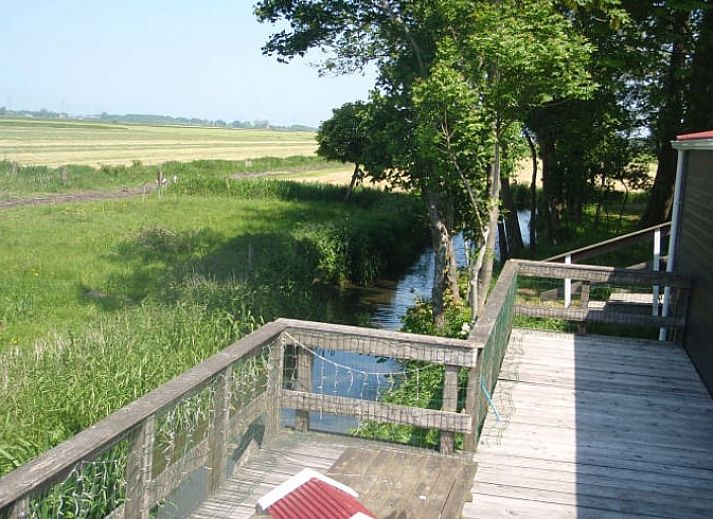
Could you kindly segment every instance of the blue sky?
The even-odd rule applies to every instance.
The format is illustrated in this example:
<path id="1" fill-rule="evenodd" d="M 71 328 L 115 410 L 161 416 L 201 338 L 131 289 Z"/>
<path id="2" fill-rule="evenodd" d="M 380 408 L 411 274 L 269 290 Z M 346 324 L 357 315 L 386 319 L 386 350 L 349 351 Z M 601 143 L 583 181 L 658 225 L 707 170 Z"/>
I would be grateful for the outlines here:
<path id="1" fill-rule="evenodd" d="M 331 109 L 345 102 L 365 98 L 373 82 L 373 74 L 321 78 L 309 62 L 319 59 L 316 53 L 307 60 L 297 59 L 287 65 L 277 63 L 275 59 L 263 56 L 260 49 L 271 31 L 271 26 L 259 24 L 252 13 L 254 0 L 112 0 L 79 1 L 0 0 L 0 17 L 3 21 L 0 33 L 0 104 L 13 109 L 47 109 L 75 114 L 109 113 L 148 113 L 230 120 L 267 119 L 276 124 L 302 124 L 315 125 L 331 115 Z"/>

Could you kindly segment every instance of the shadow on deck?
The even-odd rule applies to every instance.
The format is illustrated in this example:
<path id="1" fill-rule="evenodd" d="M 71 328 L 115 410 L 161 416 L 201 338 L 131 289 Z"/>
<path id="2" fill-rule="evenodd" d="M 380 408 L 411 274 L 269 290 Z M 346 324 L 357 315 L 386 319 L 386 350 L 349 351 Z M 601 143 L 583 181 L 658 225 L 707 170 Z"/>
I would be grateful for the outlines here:
<path id="1" fill-rule="evenodd" d="M 486 419 L 475 460 L 479 465 L 473 489 L 473 502 L 466 505 L 464 516 L 481 518 L 518 517 L 578 518 L 601 517 L 623 518 L 644 517 L 689 518 L 710 517 L 713 509 L 713 402 L 683 349 L 673 343 L 608 337 L 576 335 L 517 329 L 513 331 L 494 397 L 500 420 L 491 412 Z"/>

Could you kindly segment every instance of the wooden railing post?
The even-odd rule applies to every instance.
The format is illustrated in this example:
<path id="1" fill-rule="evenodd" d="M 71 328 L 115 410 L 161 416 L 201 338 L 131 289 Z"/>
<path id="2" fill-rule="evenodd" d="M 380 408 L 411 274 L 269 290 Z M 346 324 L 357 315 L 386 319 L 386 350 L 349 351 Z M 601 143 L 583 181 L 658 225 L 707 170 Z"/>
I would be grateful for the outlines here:
<path id="1" fill-rule="evenodd" d="M 149 487 L 152 475 L 155 422 L 155 417 L 151 416 L 144 421 L 132 435 L 130 439 L 130 447 L 127 462 L 125 517 L 129 519 L 148 519 L 150 514 Z"/>
<path id="2" fill-rule="evenodd" d="M 268 437 L 274 435 L 280 430 L 282 413 L 282 395 L 284 360 L 284 334 L 281 334 L 279 338 L 272 344 L 270 351 L 268 382 L 268 403 L 266 429 L 266 434 Z"/>
<path id="3" fill-rule="evenodd" d="M 483 350 L 479 350 L 475 366 L 469 370 L 465 404 L 464 409 L 467 414 L 471 417 L 471 432 L 464 435 L 464 442 L 463 449 L 467 452 L 475 452 L 477 448 L 478 438 L 478 430 L 480 422 L 480 408 L 481 394 L 480 379 Z"/>
<path id="4" fill-rule="evenodd" d="M 209 433 L 209 442 L 208 465 L 210 472 L 208 492 L 212 493 L 224 482 L 226 475 L 227 453 L 229 429 L 229 419 L 231 399 L 231 388 L 232 366 L 228 366 L 217 377 L 217 386 L 213 398 L 213 415 Z"/>
<path id="5" fill-rule="evenodd" d="M 455 412 L 457 408 L 459 366 L 445 365 L 443 389 L 442 406 L 443 411 Z M 455 433 L 451 432 L 441 431 L 440 444 L 440 451 L 444 454 L 452 454 L 455 447 Z"/>
<path id="6" fill-rule="evenodd" d="M 586 311 L 589 307 L 589 303 L 591 284 L 589 281 L 581 281 L 581 296 L 580 301 L 582 310 Z M 587 321 L 585 320 L 578 324 L 578 335 L 587 335 Z"/>
<path id="7" fill-rule="evenodd" d="M 11 509 L 9 514 L 8 519 L 24 519 L 30 517 L 29 497 L 25 497 L 15 502 Z"/>
<path id="8" fill-rule="evenodd" d="M 312 393 L 312 382 L 313 358 L 312 353 L 299 346 L 297 348 L 297 369 L 296 390 L 309 393 Z M 296 430 L 304 432 L 308 431 L 310 426 L 310 415 L 309 411 L 305 411 L 297 410 L 295 418 L 295 426 Z"/>

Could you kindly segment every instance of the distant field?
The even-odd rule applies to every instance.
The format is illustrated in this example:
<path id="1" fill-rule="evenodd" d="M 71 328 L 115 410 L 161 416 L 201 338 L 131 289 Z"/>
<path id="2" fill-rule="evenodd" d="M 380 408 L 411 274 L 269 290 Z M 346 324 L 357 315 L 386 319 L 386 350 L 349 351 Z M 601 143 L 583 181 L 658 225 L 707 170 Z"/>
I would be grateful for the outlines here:
<path id="1" fill-rule="evenodd" d="M 16 119 L 0 119 L 0 160 L 10 160 L 25 164 L 56 166 L 67 164 L 87 165 L 91 166 L 129 164 L 136 160 L 149 164 L 171 161 L 188 161 L 203 159 L 239 160 L 269 156 L 278 157 L 315 154 L 316 146 L 313 132 L 230 129 L 202 127 L 134 125 L 79 121 Z"/>

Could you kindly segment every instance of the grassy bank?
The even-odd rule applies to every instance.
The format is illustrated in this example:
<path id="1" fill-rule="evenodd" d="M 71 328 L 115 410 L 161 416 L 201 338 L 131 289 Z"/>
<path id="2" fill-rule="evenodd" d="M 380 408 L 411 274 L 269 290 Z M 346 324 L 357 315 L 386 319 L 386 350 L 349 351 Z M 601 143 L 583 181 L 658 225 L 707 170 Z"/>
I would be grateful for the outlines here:
<path id="1" fill-rule="evenodd" d="M 280 316 L 319 319 L 329 302 L 322 296 L 322 286 L 348 281 L 367 283 L 376 275 L 400 268 L 420 250 L 425 236 L 421 202 L 407 196 L 366 190 L 357 191 L 351 204 L 343 204 L 344 189 L 266 180 L 227 181 L 207 175 L 174 184 L 164 194 L 120 201 L 24 208 L 5 211 L 0 222 L 0 245 L 5 252 L 0 259 L 0 383 L 4 397 L 0 405 L 0 473 L 4 473 L 190 367 L 264 321 Z"/>

